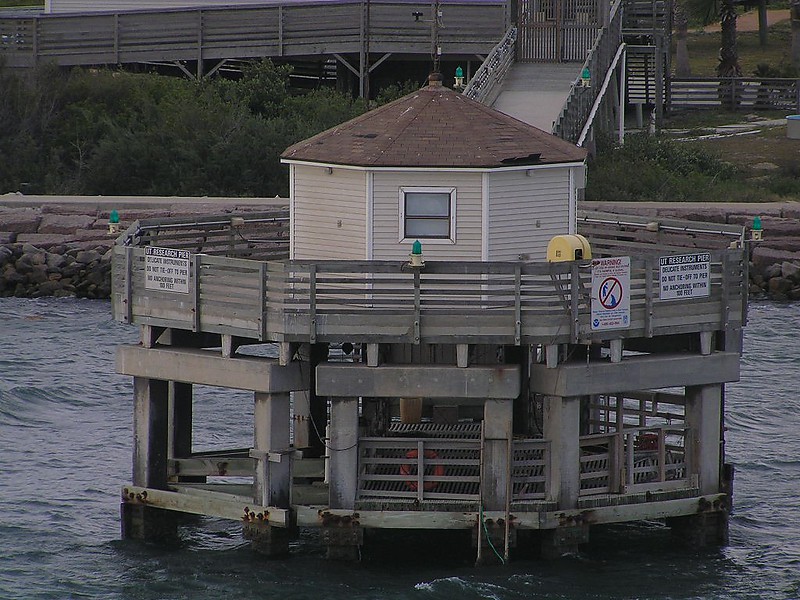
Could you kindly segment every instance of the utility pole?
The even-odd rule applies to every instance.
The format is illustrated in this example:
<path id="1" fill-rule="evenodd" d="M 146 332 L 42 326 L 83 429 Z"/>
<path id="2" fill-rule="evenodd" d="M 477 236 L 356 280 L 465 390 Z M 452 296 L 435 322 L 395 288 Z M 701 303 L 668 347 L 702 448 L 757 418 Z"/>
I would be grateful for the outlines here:
<path id="1" fill-rule="evenodd" d="M 441 17 L 440 0 L 435 0 L 434 7 L 434 12 L 431 24 L 432 30 L 431 34 L 432 40 L 432 52 L 433 72 L 440 73 L 440 67 L 441 49 L 439 43 L 439 30 L 441 25 L 440 21 Z"/>

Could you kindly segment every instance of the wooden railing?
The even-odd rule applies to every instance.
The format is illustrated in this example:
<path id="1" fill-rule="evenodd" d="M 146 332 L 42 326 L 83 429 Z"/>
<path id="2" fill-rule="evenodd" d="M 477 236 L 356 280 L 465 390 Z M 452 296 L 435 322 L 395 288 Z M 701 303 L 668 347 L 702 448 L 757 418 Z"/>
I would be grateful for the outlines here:
<path id="1" fill-rule="evenodd" d="M 696 249 L 723 249 L 731 247 L 743 248 L 745 242 L 743 226 L 718 223 L 707 223 L 674 219 L 663 217 L 650 217 L 593 211 L 578 211 L 578 231 L 591 241 L 593 256 L 616 256 L 628 254 L 650 254 L 668 252 L 676 253 Z"/>
<path id="2" fill-rule="evenodd" d="M 117 243 L 123 246 L 156 246 L 189 251 L 194 254 L 248 258 L 254 260 L 270 260 L 288 258 L 289 250 L 289 210 L 271 210 L 263 212 L 246 213 L 239 215 L 220 215 L 196 217 L 153 218 L 138 220 L 120 236 Z"/>
<path id="3" fill-rule="evenodd" d="M 556 120 L 553 129 L 553 134 L 576 144 L 589 117 L 596 100 L 601 90 L 603 82 L 609 69 L 613 67 L 613 62 L 622 41 L 621 27 L 622 23 L 621 0 L 618 0 L 612 4 L 609 24 L 601 30 L 584 63 L 578 73 L 589 70 L 591 87 L 582 87 L 579 79 L 574 82 L 559 116 Z"/>
<path id="4" fill-rule="evenodd" d="M 497 44 L 467 85 L 463 92 L 465 96 L 477 101 L 491 106 L 498 94 L 505 75 L 513 63 L 515 59 L 517 30 L 516 26 L 512 26 L 501 41 Z"/>
<path id="5" fill-rule="evenodd" d="M 607 433 L 620 431 L 626 427 L 645 427 L 682 424 L 685 422 L 685 395 L 660 391 L 641 391 L 607 395 L 601 395 L 590 397 L 589 408 L 589 426 L 591 431 L 598 433 Z"/>
<path id="6" fill-rule="evenodd" d="M 686 450 L 689 446 L 690 430 L 683 425 L 627 428 L 618 432 L 587 435 L 580 438 L 581 457 L 580 496 L 603 494 L 632 493 L 657 490 L 671 490 L 691 487 L 694 483 L 688 463 Z"/>
<path id="7" fill-rule="evenodd" d="M 522 439 L 512 441 L 512 463 L 511 467 L 512 489 L 512 502 L 536 500 L 544 500 L 546 496 L 548 481 L 550 477 L 550 441 L 542 439 Z"/>
<path id="8" fill-rule="evenodd" d="M 626 35 L 651 34 L 661 35 L 671 31 L 671 0 L 624 0 L 624 11 L 622 27 Z"/>
<path id="9" fill-rule="evenodd" d="M 313 56 L 362 52 L 367 35 L 371 52 L 430 53 L 430 25 L 426 22 L 413 20 L 412 11 L 422 9 L 429 18 L 433 10 L 433 2 L 417 4 L 401 0 L 376 1 L 370 2 L 369 21 L 362 1 L 338 0 L 334 2 L 304 3 L 277 3 L 258 6 L 136 11 L 132 12 L 10 16 L 0 17 L 0 55 L 8 67 L 31 67 L 43 62 L 53 62 L 60 65 L 122 64 L 139 62 L 271 57 Z M 488 53 L 508 28 L 507 2 L 501 1 L 462 2 L 442 1 L 447 26 L 439 32 L 440 43 L 449 55 Z"/>
<path id="10" fill-rule="evenodd" d="M 732 78 L 714 79 L 708 78 L 670 79 L 669 110 L 673 111 L 692 108 L 720 110 L 781 110 L 797 113 L 800 109 L 800 80 L 784 78 Z"/>
<path id="11" fill-rule="evenodd" d="M 367 438 L 361 437 L 359 441 L 359 463 L 358 496 L 360 500 L 372 498 L 385 498 L 404 499 L 412 501 L 439 500 L 480 501 L 480 439 L 444 439 L 383 437 Z"/>
<path id="12" fill-rule="evenodd" d="M 148 282 L 146 248 L 114 248 L 113 303 L 115 318 L 124 322 L 240 336 L 263 341 L 293 341 L 330 342 L 551 344 L 661 335 L 741 327 L 743 308 L 742 251 L 735 249 L 711 251 L 709 297 L 675 302 L 659 301 L 658 256 L 631 257 L 630 326 L 623 331 L 593 331 L 591 325 L 591 271 L 589 262 L 557 263 L 510 263 L 428 262 L 422 270 L 411 270 L 404 262 L 259 261 L 198 255 L 187 257 L 188 279 L 182 289 L 160 289 Z"/>

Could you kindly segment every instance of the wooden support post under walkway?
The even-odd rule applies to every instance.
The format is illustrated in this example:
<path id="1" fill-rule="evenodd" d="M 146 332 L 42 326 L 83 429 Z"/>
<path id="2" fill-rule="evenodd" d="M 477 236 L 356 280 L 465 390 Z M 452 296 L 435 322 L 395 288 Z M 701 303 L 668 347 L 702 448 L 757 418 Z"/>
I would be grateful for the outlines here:
<path id="1" fill-rule="evenodd" d="M 249 455 L 256 460 L 254 484 L 254 501 L 263 506 L 274 506 L 290 510 L 290 494 L 292 471 L 291 465 L 293 450 L 289 447 L 290 401 L 288 393 L 262 393 L 256 392 L 254 412 L 254 446 Z M 286 555 L 289 551 L 289 538 L 292 532 L 290 528 L 273 526 L 269 521 L 252 520 L 243 524 L 245 538 L 250 540 L 257 551 L 272 557 Z"/>
<path id="2" fill-rule="evenodd" d="M 153 379 L 142 377 L 134 377 L 134 410 L 133 421 L 134 437 L 132 482 L 134 486 L 140 486 L 146 488 L 165 489 L 167 484 L 169 407 L 169 386 L 167 381 Z M 123 502 L 121 509 L 122 533 L 124 537 L 145 540 L 163 540 L 174 539 L 177 534 L 176 515 L 162 509 L 150 507 L 143 504 L 134 505 Z"/>

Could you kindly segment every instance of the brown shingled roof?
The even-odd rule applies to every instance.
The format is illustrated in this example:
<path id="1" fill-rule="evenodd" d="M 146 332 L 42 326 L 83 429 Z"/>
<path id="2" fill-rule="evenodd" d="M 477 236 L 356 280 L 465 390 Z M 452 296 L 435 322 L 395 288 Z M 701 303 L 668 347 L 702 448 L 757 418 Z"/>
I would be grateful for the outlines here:
<path id="1" fill-rule="evenodd" d="M 434 84 L 291 146 L 281 156 L 286 160 L 370 167 L 419 167 L 494 168 L 506 166 L 548 164 L 583 161 L 587 152 L 551 134 L 515 119 L 440 85 Z"/>

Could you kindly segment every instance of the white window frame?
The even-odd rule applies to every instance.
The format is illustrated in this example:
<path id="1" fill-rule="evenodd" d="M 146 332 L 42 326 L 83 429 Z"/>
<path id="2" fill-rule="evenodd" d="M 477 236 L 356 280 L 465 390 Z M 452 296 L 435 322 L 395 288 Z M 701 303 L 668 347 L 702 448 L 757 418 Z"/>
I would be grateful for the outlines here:
<path id="1" fill-rule="evenodd" d="M 399 242 L 411 244 L 416 240 L 424 241 L 427 244 L 456 244 L 456 188 L 452 187 L 399 187 Z M 406 217 L 405 212 L 405 197 L 406 193 L 426 193 L 449 194 L 449 237 L 432 237 L 406 236 L 405 227 L 405 221 Z"/>

